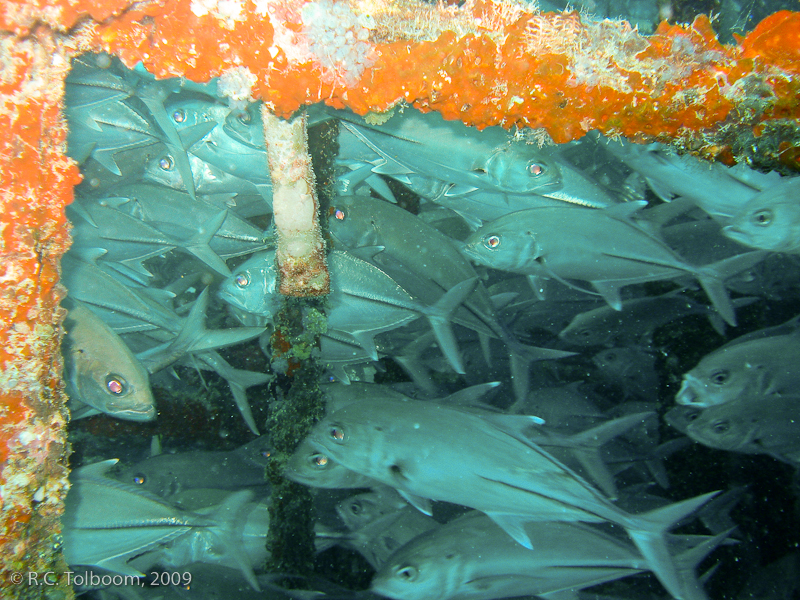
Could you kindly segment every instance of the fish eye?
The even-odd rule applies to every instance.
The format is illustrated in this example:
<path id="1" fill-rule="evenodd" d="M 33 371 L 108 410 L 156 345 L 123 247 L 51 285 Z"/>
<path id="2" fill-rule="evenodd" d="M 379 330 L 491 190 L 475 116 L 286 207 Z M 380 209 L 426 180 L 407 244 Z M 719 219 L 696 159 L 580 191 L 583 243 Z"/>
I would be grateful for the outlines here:
<path id="1" fill-rule="evenodd" d="M 126 388 L 127 388 L 125 380 L 121 377 L 117 375 L 113 374 L 109 374 L 106 379 L 105 385 L 108 392 L 116 396 L 121 395 L 126 392 Z"/>
<path id="2" fill-rule="evenodd" d="M 545 170 L 544 166 L 536 162 L 532 162 L 527 165 L 527 170 L 530 175 L 534 177 L 538 177 L 544 174 Z"/>
<path id="3" fill-rule="evenodd" d="M 710 378 L 711 382 L 717 385 L 723 385 L 728 379 L 730 374 L 728 370 L 723 369 L 713 372 Z"/>
<path id="4" fill-rule="evenodd" d="M 713 431 L 716 433 L 722 434 L 726 432 L 730 429 L 730 424 L 728 420 L 720 420 L 713 423 L 712 426 Z"/>
<path id="5" fill-rule="evenodd" d="M 329 462 L 329 460 L 327 456 L 318 453 L 311 456 L 311 461 L 314 466 L 323 468 L 327 466 Z"/>
<path id="6" fill-rule="evenodd" d="M 171 156 L 167 155 L 159 159 L 159 166 L 162 170 L 167 171 L 172 170 L 174 166 L 174 162 Z"/>
<path id="7" fill-rule="evenodd" d="M 350 506 L 350 510 L 353 515 L 357 515 L 361 513 L 362 511 L 361 504 L 357 501 L 353 501 Z"/>
<path id="8" fill-rule="evenodd" d="M 186 119 L 186 114 L 184 110 L 182 109 L 176 109 L 172 114 L 172 116 L 173 120 L 177 123 L 183 123 Z"/>
<path id="9" fill-rule="evenodd" d="M 332 425 L 329 430 L 329 435 L 331 439 L 337 442 L 344 442 L 346 439 L 346 435 L 344 429 L 337 425 Z"/>
<path id="10" fill-rule="evenodd" d="M 245 124 L 249 124 L 251 121 L 251 117 L 250 113 L 246 111 L 242 111 L 237 116 L 237 118 L 241 123 Z"/>
<path id="11" fill-rule="evenodd" d="M 501 240 L 500 236 L 493 234 L 486 236 L 483 240 L 483 245 L 487 248 L 491 250 L 498 248 L 501 244 Z"/>
<path id="12" fill-rule="evenodd" d="M 344 221 L 346 217 L 346 215 L 344 211 L 340 209 L 336 208 L 335 207 L 332 211 L 332 216 L 336 219 L 340 221 Z"/>
<path id="13" fill-rule="evenodd" d="M 250 276 L 245 272 L 237 273 L 234 277 L 234 281 L 235 285 L 239 288 L 244 288 L 248 286 L 250 282 Z"/>
<path id="14" fill-rule="evenodd" d="M 756 212 L 752 215 L 751 220 L 755 225 L 760 226 L 766 226 L 770 224 L 772 220 L 773 216 L 772 210 L 768 209 L 763 209 Z"/>
<path id="15" fill-rule="evenodd" d="M 590 338 L 592 334 L 592 330 L 588 329 L 583 329 L 578 332 L 578 336 L 582 338 Z"/>
<path id="16" fill-rule="evenodd" d="M 606 353 L 603 357 L 605 360 L 613 362 L 617 360 L 617 355 L 614 351 L 610 351 Z"/>
<path id="17" fill-rule="evenodd" d="M 413 582 L 417 578 L 418 570 L 414 567 L 409 565 L 401 567 L 397 570 L 397 575 L 402 579 L 407 582 Z"/>
<path id="18" fill-rule="evenodd" d="M 140 473 L 136 474 L 133 478 L 133 482 L 138 485 L 142 485 L 145 483 L 146 479 L 145 475 Z"/>

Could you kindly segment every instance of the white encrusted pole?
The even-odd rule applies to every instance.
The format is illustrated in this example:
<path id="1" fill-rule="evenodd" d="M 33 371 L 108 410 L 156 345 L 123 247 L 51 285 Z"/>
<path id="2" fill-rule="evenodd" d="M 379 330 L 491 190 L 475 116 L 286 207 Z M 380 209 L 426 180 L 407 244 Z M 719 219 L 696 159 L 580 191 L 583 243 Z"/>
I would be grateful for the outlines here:
<path id="1" fill-rule="evenodd" d="M 274 221 L 278 235 L 277 257 L 280 274 L 280 293 L 289 296 L 319 296 L 328 294 L 330 290 L 329 274 L 327 268 L 324 242 L 321 236 L 313 170 L 307 146 L 306 118 L 304 114 L 288 121 L 275 116 L 266 106 L 262 104 L 262 117 L 270 171 L 273 187 L 273 207 Z"/>

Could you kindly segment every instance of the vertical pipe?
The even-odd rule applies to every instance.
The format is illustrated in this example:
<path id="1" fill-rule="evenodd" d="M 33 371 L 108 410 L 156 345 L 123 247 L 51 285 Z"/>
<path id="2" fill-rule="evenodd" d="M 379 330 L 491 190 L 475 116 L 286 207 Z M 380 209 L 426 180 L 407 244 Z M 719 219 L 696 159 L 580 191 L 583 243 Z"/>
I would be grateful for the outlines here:
<path id="1" fill-rule="evenodd" d="M 313 424 L 323 413 L 323 399 L 319 388 L 320 370 L 308 348 L 316 347 L 325 325 L 318 297 L 329 293 L 330 285 L 325 256 L 325 247 L 320 230 L 314 175 L 308 148 L 305 115 L 287 121 L 277 118 L 264 105 L 262 113 L 270 173 L 273 185 L 273 214 L 278 237 L 277 257 L 280 277 L 280 293 L 287 297 L 275 321 L 275 331 L 272 338 L 273 358 L 286 357 L 290 386 L 283 396 L 271 403 L 268 424 L 274 450 L 267 475 L 272 485 L 270 508 L 270 528 L 266 546 L 270 554 L 268 570 L 287 574 L 308 575 L 313 570 L 314 552 L 313 506 L 309 489 L 285 478 L 283 474 L 285 463 Z"/>
<path id="2" fill-rule="evenodd" d="M 280 276 L 280 293 L 289 296 L 321 296 L 329 293 L 330 284 L 325 255 L 324 242 L 321 235 L 318 214 L 318 204 L 315 193 L 315 180 L 307 147 L 306 118 L 304 114 L 288 121 L 278 118 L 264 105 L 261 109 L 270 170 L 273 186 L 273 207 L 274 221 L 278 236 L 277 254 Z"/>

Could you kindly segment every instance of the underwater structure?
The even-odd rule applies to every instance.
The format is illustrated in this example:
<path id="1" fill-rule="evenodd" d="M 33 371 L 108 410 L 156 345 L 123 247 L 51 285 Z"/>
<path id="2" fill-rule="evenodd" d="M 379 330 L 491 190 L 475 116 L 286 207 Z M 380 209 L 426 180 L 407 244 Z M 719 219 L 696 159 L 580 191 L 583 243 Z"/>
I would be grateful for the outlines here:
<path id="1" fill-rule="evenodd" d="M 800 13 L 781 11 L 770 16 L 734 45 L 719 44 L 707 18 L 700 16 L 691 25 L 662 25 L 648 37 L 621 21 L 586 22 L 578 13 L 541 13 L 516 0 L 469 0 L 462 5 L 413 1 L 179 0 L 149 3 L 62 1 L 57 2 L 9 1 L 0 6 L 0 93 L 3 103 L 0 150 L 2 209 L 2 334 L 0 374 L 0 572 L 0 593 L 5 598 L 69 598 L 73 592 L 62 578 L 53 585 L 29 586 L 28 574 L 60 573 L 67 569 L 59 550 L 60 517 L 67 488 L 67 418 L 60 352 L 63 288 L 58 286 L 60 258 L 71 242 L 65 211 L 81 174 L 65 153 L 67 129 L 62 113 L 64 86 L 72 58 L 83 52 L 108 52 L 131 68 L 140 63 L 158 78 L 183 77 L 199 83 L 220 76 L 231 104 L 261 99 L 272 117 L 289 117 L 305 105 L 323 102 L 335 108 L 348 108 L 380 123 L 381 114 L 402 103 L 480 128 L 496 125 L 541 129 L 557 143 L 576 139 L 591 130 L 641 141 L 669 142 L 708 158 L 730 162 L 747 159 L 762 165 L 797 171 L 800 164 L 798 133 L 800 78 Z M 274 173 L 304 158 L 302 153 L 270 166 Z M 319 246 L 311 243 L 309 255 L 321 270 Z"/>

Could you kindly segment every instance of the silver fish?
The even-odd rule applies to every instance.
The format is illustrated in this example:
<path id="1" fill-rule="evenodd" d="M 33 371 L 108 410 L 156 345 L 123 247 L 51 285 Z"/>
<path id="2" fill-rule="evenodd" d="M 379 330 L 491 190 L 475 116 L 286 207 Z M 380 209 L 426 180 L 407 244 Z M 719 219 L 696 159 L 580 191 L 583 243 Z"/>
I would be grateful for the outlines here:
<path id="1" fill-rule="evenodd" d="M 660 387 L 660 381 L 656 366 L 656 356 L 645 348 L 635 347 L 618 347 L 602 350 L 592 357 L 592 361 L 598 369 L 603 379 L 620 390 L 626 398 L 631 397 L 652 400 L 657 398 Z"/>
<path id="2" fill-rule="evenodd" d="M 800 334 L 793 333 L 732 342 L 705 356 L 696 367 L 684 374 L 682 385 L 676 396 L 677 404 L 708 407 L 741 400 L 754 401 L 772 394 L 790 394 L 797 391 L 800 379 L 797 367 L 800 362 Z"/>
<path id="3" fill-rule="evenodd" d="M 93 409 L 87 414 L 105 413 L 121 419 L 137 421 L 149 421 L 155 419 L 156 413 L 155 401 L 150 390 L 148 373 L 137 358 L 133 355 L 123 341 L 97 316 L 82 303 L 71 299 L 65 326 L 67 333 L 64 344 L 66 390 L 71 402 L 87 405 Z M 88 413 L 84 408 L 80 413 Z"/>
<path id="4" fill-rule="evenodd" d="M 513 541 L 489 518 L 480 512 L 474 511 L 417 537 L 395 553 L 373 578 L 371 588 L 374 592 L 399 600 L 444 600 L 455 599 L 488 600 L 497 598 L 539 596 L 544 597 L 561 592 L 572 591 L 625 577 L 648 570 L 648 563 L 630 542 L 590 526 L 574 523 L 552 522 L 532 522 L 525 525 L 526 534 L 537 541 L 538 549 L 530 550 Z M 722 540 L 708 537 L 675 561 L 680 563 L 682 571 L 689 572 Z"/>
<path id="5" fill-rule="evenodd" d="M 718 162 L 709 162 L 688 154 L 679 156 L 670 148 L 661 144 L 645 146 L 623 140 L 619 141 L 607 139 L 604 144 L 609 151 L 643 176 L 656 194 L 666 200 L 676 196 L 688 198 L 714 218 L 725 222 L 742 208 L 759 191 L 773 186 L 781 180 L 776 173 L 766 175 L 744 167 L 729 168 Z"/>
<path id="6" fill-rule="evenodd" d="M 340 540 L 339 544 L 357 551 L 376 569 L 380 569 L 393 554 L 406 544 L 426 532 L 439 528 L 441 524 L 431 517 L 423 514 L 407 503 L 405 506 L 378 517 L 371 522 L 351 532 Z"/>
<path id="7" fill-rule="evenodd" d="M 792 177 L 753 196 L 731 219 L 729 223 L 723 230 L 724 235 L 740 243 L 750 247 L 800 255 L 800 177 Z"/>
<path id="8" fill-rule="evenodd" d="M 465 198 L 469 203 L 471 195 L 481 196 L 480 203 L 490 206 L 515 206 L 515 202 L 549 203 L 548 199 L 598 207 L 614 204 L 614 200 L 601 188 L 593 183 L 548 148 L 543 148 L 498 126 L 477 130 L 458 121 L 446 121 L 438 113 L 424 114 L 408 109 L 395 115 L 381 126 L 370 126 L 357 117 L 344 113 L 335 113 L 341 120 L 340 146 L 344 158 L 349 158 L 350 148 L 359 144 L 342 140 L 345 136 L 350 135 L 374 152 L 378 160 L 373 160 L 371 172 L 389 176 L 416 189 L 427 179 L 438 180 L 445 184 L 440 195 L 444 198 Z M 445 202 L 449 207 L 459 209 L 458 202 L 452 205 Z"/>
<path id="9" fill-rule="evenodd" d="M 206 517 L 177 509 L 162 500 L 107 477 L 106 473 L 118 460 L 112 459 L 80 468 L 71 473 L 71 487 L 65 502 L 65 511 L 62 519 L 64 556 L 68 564 L 99 567 L 124 575 L 143 576 L 142 572 L 126 564 L 130 559 L 150 549 L 167 543 L 188 532 L 194 527 L 205 527 L 211 523 Z"/>
<path id="10" fill-rule="evenodd" d="M 614 309 L 621 310 L 620 288 L 631 284 L 667 280 L 690 276 L 699 281 L 723 319 L 731 325 L 736 323 L 734 309 L 724 287 L 724 279 L 761 261 L 765 253 L 754 252 L 738 255 L 714 264 L 696 267 L 687 263 L 667 246 L 629 218 L 643 205 L 635 202 L 605 210 L 592 210 L 567 206 L 542 208 L 516 212 L 484 225 L 467 240 L 464 251 L 468 256 L 481 263 L 495 268 L 529 275 L 531 279 L 548 278 L 588 281 Z M 541 286 L 534 281 L 534 290 Z"/>
<path id="11" fill-rule="evenodd" d="M 800 466 L 800 398 L 796 395 L 782 395 L 775 394 L 748 401 L 742 401 L 718 405 L 699 410 L 693 407 L 683 406 L 674 407 L 665 417 L 669 423 L 697 442 L 712 448 L 750 454 L 765 454 L 796 466 Z"/>
<path id="12" fill-rule="evenodd" d="M 214 258 L 209 253 L 224 259 L 260 250 L 265 247 L 265 234 L 233 211 L 224 209 L 202 198 L 192 199 L 185 193 L 167 187 L 144 183 L 135 183 L 114 188 L 101 200 L 150 224 L 159 230 L 186 243 L 190 252 L 205 262 L 214 263 Z M 195 216 L 188 222 L 183 216 L 188 209 Z M 216 264 L 208 264 L 215 269 Z"/>
<path id="13" fill-rule="evenodd" d="M 195 490 L 192 505 L 192 513 L 210 520 L 206 527 L 194 527 L 183 535 L 144 554 L 131 561 L 132 566 L 148 571 L 156 565 L 177 571 L 195 563 L 220 565 L 239 570 L 244 578 L 254 590 L 260 591 L 261 587 L 253 571 L 262 567 L 269 554 L 265 546 L 270 524 L 268 505 L 262 501 L 255 500 L 253 490 L 242 490 L 228 493 L 220 499 L 216 490 Z M 205 492 L 210 501 L 217 503 L 204 506 L 202 492 Z"/>
<path id="14" fill-rule="evenodd" d="M 406 289 L 427 304 L 436 304 L 466 281 L 477 280 L 477 274 L 472 266 L 458 251 L 451 240 L 417 217 L 398 207 L 380 200 L 358 197 L 340 197 L 333 201 L 330 212 L 329 225 L 332 235 L 349 249 L 379 246 L 383 251 L 371 255 L 370 260 L 384 270 Z M 489 362 L 488 337 L 501 338 L 509 349 L 515 393 L 523 398 L 527 393 L 528 372 L 531 362 L 566 357 L 569 353 L 546 348 L 525 346 L 516 341 L 497 320 L 492 300 L 483 285 L 478 280 L 473 291 L 461 305 L 453 310 L 450 320 L 480 333 L 487 364 Z M 437 332 L 437 341 L 457 373 L 464 373 L 464 366 L 458 354 L 450 351 L 455 346 L 454 339 L 442 345 L 443 338 Z"/>
<path id="15" fill-rule="evenodd" d="M 308 440 L 304 440 L 298 446 L 286 466 L 285 474 L 287 478 L 307 486 L 334 489 L 348 489 L 372 487 L 375 483 L 374 479 L 346 468 L 329 457 L 326 453 L 322 452 Z"/>
<path id="16" fill-rule="evenodd" d="M 336 511 L 343 523 L 349 530 L 354 531 L 366 526 L 371 523 L 388 514 L 393 514 L 409 505 L 392 487 L 378 485 L 371 491 L 354 495 L 343 500 L 336 505 Z"/>
<path id="17" fill-rule="evenodd" d="M 718 322 L 718 315 L 706 306 L 698 303 L 685 296 L 671 292 L 660 296 L 622 300 L 622 308 L 619 312 L 608 306 L 602 306 L 576 315 L 565 329 L 559 333 L 559 338 L 571 344 L 582 346 L 626 346 L 632 344 L 647 346 L 652 342 L 652 336 L 656 329 L 666 324 L 693 314 L 704 314 L 709 316 L 715 328 L 725 327 Z"/>
<path id="18" fill-rule="evenodd" d="M 253 488 L 266 487 L 265 472 L 269 459 L 271 445 L 267 436 L 262 436 L 233 451 L 195 451 L 159 454 L 141 461 L 121 471 L 116 477 L 121 481 L 162 497 L 167 498 L 188 489 L 205 488 L 238 489 L 248 487 Z"/>
<path id="19" fill-rule="evenodd" d="M 698 582 L 679 574 L 666 546 L 665 533 L 677 520 L 691 513 L 714 494 L 700 496 L 642 516 L 631 515 L 620 510 L 589 484 L 538 446 L 525 439 L 519 431 L 531 423 L 530 418 L 480 415 L 419 401 L 408 400 L 403 402 L 369 401 L 352 404 L 330 415 L 317 424 L 306 440 L 320 452 L 348 468 L 397 488 L 413 505 L 430 514 L 427 499 L 447 501 L 481 510 L 524 547 L 533 547 L 524 525 L 527 521 L 549 520 L 599 522 L 610 521 L 625 528 L 653 571 L 674 597 L 681 600 L 704 597 Z"/>
<path id="20" fill-rule="evenodd" d="M 461 282 L 439 298 L 434 305 L 425 305 L 379 268 L 349 253 L 334 251 L 328 257 L 332 291 L 328 299 L 327 336 L 346 342 L 357 342 L 375 361 L 378 357 L 374 339 L 377 334 L 396 329 L 423 316 L 428 320 L 444 353 L 457 371 L 461 370 L 455 338 L 450 326 L 450 315 L 472 292 L 476 282 L 475 278 Z M 275 250 L 254 256 L 240 267 L 223 285 L 220 291 L 220 297 L 238 308 L 261 315 L 269 322 L 278 304 L 278 295 L 272 291 L 277 290 L 277 272 L 275 266 Z"/>
<path id="21" fill-rule="evenodd" d="M 250 180 L 224 171 L 217 166 L 200 158 L 193 153 L 189 153 L 188 159 L 192 172 L 196 193 L 204 195 L 233 194 L 249 195 L 260 194 L 259 210 L 250 212 L 249 216 L 272 213 L 272 187 L 270 182 L 255 183 Z M 186 191 L 185 185 L 177 169 L 176 163 L 172 155 L 167 152 L 155 155 L 145 164 L 143 179 L 147 181 L 167 186 L 179 190 Z"/>

